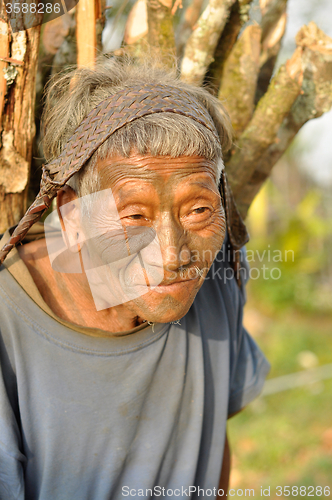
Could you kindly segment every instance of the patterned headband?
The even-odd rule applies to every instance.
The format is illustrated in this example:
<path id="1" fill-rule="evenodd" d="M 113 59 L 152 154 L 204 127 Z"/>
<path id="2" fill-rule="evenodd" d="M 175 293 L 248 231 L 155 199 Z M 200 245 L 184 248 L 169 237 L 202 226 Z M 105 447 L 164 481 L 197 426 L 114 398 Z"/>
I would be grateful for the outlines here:
<path id="1" fill-rule="evenodd" d="M 7 244 L 0 250 L 0 265 L 12 248 L 21 242 L 32 225 L 38 221 L 50 206 L 57 193 L 68 181 L 72 176 L 80 170 L 98 148 L 115 132 L 121 128 L 139 118 L 156 113 L 169 112 L 185 116 L 205 126 L 215 137 L 219 141 L 219 137 L 212 119 L 206 108 L 193 96 L 184 90 L 167 85 L 157 84 L 156 85 L 134 86 L 123 89 L 100 103 L 83 120 L 65 146 L 60 156 L 43 167 L 43 171 L 40 190 L 35 200 L 17 226 Z M 232 197 L 228 187 L 226 177 L 223 172 L 221 181 L 225 205 L 228 231 L 232 245 L 236 249 L 241 247 L 248 239 L 245 227 L 237 211 Z M 236 232 L 232 231 L 231 222 L 234 226 Z"/>

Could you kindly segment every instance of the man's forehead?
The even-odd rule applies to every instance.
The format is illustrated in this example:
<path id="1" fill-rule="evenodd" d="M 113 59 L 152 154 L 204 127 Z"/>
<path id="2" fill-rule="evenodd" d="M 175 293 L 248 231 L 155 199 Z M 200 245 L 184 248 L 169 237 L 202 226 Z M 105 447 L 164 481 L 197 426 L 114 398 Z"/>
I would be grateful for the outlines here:
<path id="1" fill-rule="evenodd" d="M 204 174 L 209 176 L 216 180 L 217 170 L 218 170 L 216 162 L 199 156 L 183 156 L 177 157 L 144 155 L 134 154 L 127 158 L 122 157 L 117 155 L 113 155 L 98 162 L 96 166 L 101 184 L 122 184 L 129 178 L 140 180 L 156 181 L 161 180 L 165 182 L 187 178 L 196 174 Z"/>

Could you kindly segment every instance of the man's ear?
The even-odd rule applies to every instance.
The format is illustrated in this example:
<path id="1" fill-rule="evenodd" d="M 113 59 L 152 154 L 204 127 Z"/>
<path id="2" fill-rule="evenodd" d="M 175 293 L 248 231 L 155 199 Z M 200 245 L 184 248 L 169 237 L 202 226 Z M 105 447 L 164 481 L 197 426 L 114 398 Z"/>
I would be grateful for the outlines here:
<path id="1" fill-rule="evenodd" d="M 61 226 L 63 238 L 68 249 L 73 252 L 78 252 L 81 248 L 85 240 L 80 221 L 80 205 L 79 200 L 74 190 L 70 187 L 65 185 L 57 194 L 57 210 Z"/>

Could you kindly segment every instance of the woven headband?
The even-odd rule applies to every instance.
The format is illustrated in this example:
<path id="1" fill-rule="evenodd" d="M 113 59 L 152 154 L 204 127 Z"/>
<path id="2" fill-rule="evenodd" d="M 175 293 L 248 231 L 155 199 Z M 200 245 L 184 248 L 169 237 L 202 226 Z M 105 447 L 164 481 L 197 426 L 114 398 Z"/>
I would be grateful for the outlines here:
<path id="1" fill-rule="evenodd" d="M 65 146 L 60 156 L 43 167 L 43 171 L 40 190 L 35 200 L 17 226 L 8 242 L 0 251 L 0 265 L 12 248 L 21 242 L 32 225 L 38 221 L 50 206 L 57 193 L 68 181 L 75 174 L 80 170 L 98 148 L 115 132 L 121 128 L 139 118 L 156 113 L 169 112 L 185 116 L 205 126 L 216 138 L 220 140 L 212 119 L 206 108 L 193 96 L 184 90 L 166 85 L 159 84 L 155 85 L 135 86 L 123 89 L 100 103 L 83 120 Z M 248 240 L 246 229 L 237 210 L 227 183 L 226 175 L 223 173 L 221 181 L 221 189 L 225 204 L 228 231 L 231 243 L 234 249 L 241 248 Z"/>

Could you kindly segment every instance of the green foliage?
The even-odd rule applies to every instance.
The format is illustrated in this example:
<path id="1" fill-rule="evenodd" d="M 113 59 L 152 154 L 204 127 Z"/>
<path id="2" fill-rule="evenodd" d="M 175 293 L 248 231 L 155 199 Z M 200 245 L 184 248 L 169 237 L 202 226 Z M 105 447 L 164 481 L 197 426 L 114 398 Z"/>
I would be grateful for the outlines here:
<path id="1" fill-rule="evenodd" d="M 264 279 L 261 272 L 259 279 L 251 280 L 250 287 L 256 300 L 265 303 L 267 307 L 277 309 L 295 306 L 303 310 L 327 312 L 332 310 L 332 277 L 329 273 L 329 255 L 332 249 L 331 231 L 332 225 L 332 220 L 322 214 L 322 195 L 314 188 L 310 189 L 295 209 L 291 210 L 283 196 L 270 181 L 267 191 L 273 208 L 266 233 L 257 238 L 253 238 L 247 248 L 262 257 L 257 257 L 250 267 L 259 267 L 265 264 L 270 271 L 277 268 L 281 271 L 274 271 L 274 276 L 280 275 L 280 279 Z M 249 222 L 252 227 L 254 223 L 249 217 Z M 270 272 L 265 274 L 270 277 Z"/>
<path id="2" fill-rule="evenodd" d="M 252 403 L 241 413 L 229 421 L 229 436 L 233 457 L 233 471 L 231 487 L 242 488 L 255 488 L 255 496 L 259 496 L 260 487 L 271 487 L 271 498 L 278 498 L 275 493 L 277 486 L 332 486 L 332 438 L 331 415 L 332 379 L 320 381 L 297 388 L 262 397 Z M 332 341 L 331 334 L 331 317 L 287 311 L 282 314 L 276 313 L 270 317 L 270 322 L 266 334 L 262 334 L 256 339 L 267 356 L 272 366 L 269 378 L 300 371 L 299 354 L 305 350 L 309 350 L 316 356 L 319 366 L 331 362 Z M 315 494 L 312 498 L 318 498 Z"/>

